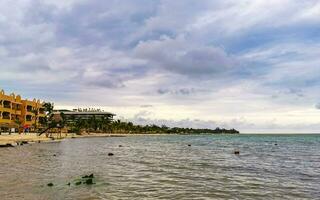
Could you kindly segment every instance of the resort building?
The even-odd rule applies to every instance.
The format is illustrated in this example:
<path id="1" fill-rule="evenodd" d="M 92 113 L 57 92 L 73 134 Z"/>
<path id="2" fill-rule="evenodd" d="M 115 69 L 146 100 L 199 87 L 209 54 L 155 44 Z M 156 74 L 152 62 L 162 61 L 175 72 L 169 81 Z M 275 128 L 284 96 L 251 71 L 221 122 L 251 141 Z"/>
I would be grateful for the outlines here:
<path id="1" fill-rule="evenodd" d="M 101 124 L 99 125 L 105 124 L 105 125 L 113 121 L 113 116 L 114 118 L 115 114 L 98 109 L 73 109 L 72 111 L 70 110 L 55 110 L 53 114 L 53 118 L 58 124 L 63 121 L 68 125 L 63 127 L 60 131 L 64 133 L 70 133 L 79 132 L 83 133 L 93 131 L 97 132 L 102 131 L 106 127 L 98 127 L 97 123 Z M 86 127 L 89 123 L 93 123 L 97 125 L 95 128 L 91 127 L 92 128 Z M 59 130 L 53 130 L 53 132 L 58 132 Z M 79 123 L 83 124 L 81 125 L 77 124 Z"/>
<path id="2" fill-rule="evenodd" d="M 40 126 L 40 121 L 46 116 L 44 108 L 42 103 L 38 100 L 34 99 L 31 101 L 26 99 L 22 99 L 20 95 L 16 95 L 12 93 L 8 96 L 2 89 L 0 92 L 0 132 L 5 129 L 10 131 L 12 130 L 17 131 L 18 129 L 23 130 L 27 130 L 32 131 Z"/>
<path id="3" fill-rule="evenodd" d="M 67 110 L 57 110 L 53 113 L 56 115 L 61 115 L 62 112 L 66 120 L 67 121 L 75 121 L 80 119 L 82 120 L 86 120 L 94 118 L 95 119 L 108 119 L 113 120 L 113 118 L 115 115 L 115 114 L 108 112 L 103 111 L 99 109 L 96 110 L 92 109 L 74 109 L 73 111 Z"/>

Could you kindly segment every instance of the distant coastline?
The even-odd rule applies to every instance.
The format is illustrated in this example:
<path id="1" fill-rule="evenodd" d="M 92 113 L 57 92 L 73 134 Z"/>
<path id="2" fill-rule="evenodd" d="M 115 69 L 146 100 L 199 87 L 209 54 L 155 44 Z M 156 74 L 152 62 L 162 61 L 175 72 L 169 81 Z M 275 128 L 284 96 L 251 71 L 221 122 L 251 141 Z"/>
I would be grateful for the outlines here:
<path id="1" fill-rule="evenodd" d="M 86 138 L 109 137 L 125 137 L 144 136 L 148 136 L 181 135 L 216 135 L 217 133 L 203 133 L 199 134 L 185 133 L 86 133 L 82 134 L 70 133 L 63 133 L 65 134 L 57 133 L 53 133 L 49 138 L 45 135 L 43 135 L 39 136 L 39 133 L 30 133 L 26 134 L 12 134 L 0 135 L 0 147 L 11 147 L 20 146 L 28 144 L 39 143 L 45 143 L 60 142 L 66 139 Z M 227 133 L 218 133 L 220 134 L 229 134 Z"/>
<path id="2" fill-rule="evenodd" d="M 83 134 L 92 132 L 97 133 L 109 133 L 132 134 L 239 134 L 240 132 L 235 129 L 227 129 L 218 127 L 214 129 L 204 128 L 199 128 L 169 127 L 164 124 L 160 126 L 155 124 L 143 125 L 137 125 L 130 122 L 118 120 L 114 120 L 115 114 L 98 109 L 84 109 L 64 110 L 53 110 L 53 104 L 45 103 L 44 106 L 48 117 L 46 123 L 43 124 L 43 126 L 53 130 L 63 132 L 70 133 Z"/>

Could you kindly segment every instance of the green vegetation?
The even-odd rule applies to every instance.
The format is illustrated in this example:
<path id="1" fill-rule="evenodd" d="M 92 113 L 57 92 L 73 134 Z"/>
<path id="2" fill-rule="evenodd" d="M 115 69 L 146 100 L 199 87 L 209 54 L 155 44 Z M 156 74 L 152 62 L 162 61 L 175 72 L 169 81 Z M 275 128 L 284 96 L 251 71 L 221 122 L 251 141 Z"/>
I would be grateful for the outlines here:
<path id="1" fill-rule="evenodd" d="M 114 121 L 110 118 L 95 119 L 94 117 L 89 119 L 75 119 L 74 121 L 70 120 L 66 121 L 66 125 L 70 130 L 70 132 L 78 133 L 84 132 L 107 133 L 112 133 L 135 134 L 223 134 L 221 133 L 230 134 L 238 134 L 239 132 L 234 129 L 229 129 L 231 130 L 217 128 L 212 130 L 213 129 L 205 129 L 183 128 L 175 127 L 171 128 L 164 125 L 160 126 L 154 125 L 144 125 L 146 126 L 139 125 L 135 125 L 131 122 L 125 122 L 118 120 Z"/>
<path id="2" fill-rule="evenodd" d="M 39 136 L 40 135 L 44 134 L 45 132 L 48 137 L 50 135 L 46 133 L 50 128 L 51 129 L 56 128 L 60 128 L 59 126 L 59 122 L 65 120 L 61 120 L 59 116 L 59 119 L 55 119 L 54 110 L 54 104 L 49 102 L 47 102 L 43 105 L 46 116 L 47 117 L 39 118 L 39 123 L 41 126 L 40 130 L 38 127 Z"/>
<path id="3" fill-rule="evenodd" d="M 220 134 L 224 133 L 229 134 L 237 134 L 240 132 L 234 129 L 229 129 L 231 130 L 217 128 L 215 129 L 203 129 L 185 128 L 175 127 L 171 128 L 164 125 L 160 126 L 154 125 L 155 124 L 142 126 L 143 125 L 135 125 L 131 122 L 121 122 L 120 120 L 116 120 L 111 123 L 112 130 L 113 132 L 122 133 L 130 133 L 137 134 L 141 133 L 152 134 L 159 134 L 163 133 L 168 134 Z"/>

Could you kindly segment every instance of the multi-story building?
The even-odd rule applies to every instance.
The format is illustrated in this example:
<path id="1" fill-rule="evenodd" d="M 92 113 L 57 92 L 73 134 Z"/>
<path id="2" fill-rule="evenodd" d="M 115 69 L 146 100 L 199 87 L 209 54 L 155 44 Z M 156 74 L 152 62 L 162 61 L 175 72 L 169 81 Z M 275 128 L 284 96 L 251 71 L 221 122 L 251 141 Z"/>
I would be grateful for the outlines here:
<path id="1" fill-rule="evenodd" d="M 24 129 L 28 129 L 32 131 L 40 126 L 41 118 L 46 117 L 45 112 L 43 104 L 40 100 L 33 99 L 32 101 L 26 99 L 22 99 L 20 95 L 16 95 L 12 93 L 8 96 L 2 89 L 0 92 L 0 129 L 19 129 L 17 128 Z"/>

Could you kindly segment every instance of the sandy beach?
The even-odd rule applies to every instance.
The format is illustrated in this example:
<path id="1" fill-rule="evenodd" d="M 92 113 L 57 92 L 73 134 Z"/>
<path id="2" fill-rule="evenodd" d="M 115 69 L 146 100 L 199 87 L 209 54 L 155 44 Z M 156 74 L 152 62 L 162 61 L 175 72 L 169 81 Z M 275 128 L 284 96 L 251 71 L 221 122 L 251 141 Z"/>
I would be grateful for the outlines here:
<path id="1" fill-rule="evenodd" d="M 27 134 L 20 134 L 4 135 L 0 135 L 0 146 L 10 145 L 14 146 L 18 143 L 25 142 L 23 143 L 40 142 L 48 142 L 53 141 L 58 137 L 54 136 L 54 138 L 49 138 L 44 135 L 38 137 L 36 133 L 29 133 Z"/>
<path id="2" fill-rule="evenodd" d="M 26 134 L 20 134 L 4 135 L 0 135 L 0 147 L 13 146 L 19 145 L 19 144 L 23 143 L 46 142 L 57 142 L 61 141 L 65 139 L 84 138 L 95 137 L 123 137 L 134 136 L 138 136 L 153 135 L 151 136 L 168 135 L 166 134 L 134 134 L 114 133 L 91 133 L 79 135 L 74 134 L 70 133 L 66 134 L 62 132 L 61 137 L 59 133 L 54 133 L 51 137 L 47 137 L 44 135 L 38 136 L 37 133 L 30 133 Z"/>

